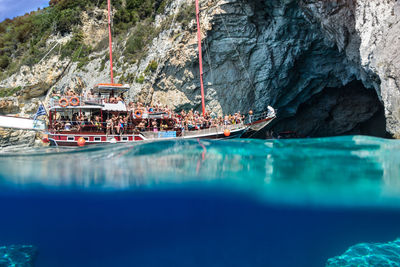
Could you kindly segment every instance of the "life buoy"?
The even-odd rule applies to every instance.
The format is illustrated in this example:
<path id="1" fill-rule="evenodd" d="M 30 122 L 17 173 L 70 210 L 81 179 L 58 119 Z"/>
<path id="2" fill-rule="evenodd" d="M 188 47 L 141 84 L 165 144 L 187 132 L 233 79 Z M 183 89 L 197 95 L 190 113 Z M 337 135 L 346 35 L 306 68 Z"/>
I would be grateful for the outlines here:
<path id="1" fill-rule="evenodd" d="M 78 97 L 73 97 L 69 100 L 69 104 L 72 106 L 78 106 L 80 102 Z"/>
<path id="2" fill-rule="evenodd" d="M 67 99 L 65 98 L 61 98 L 59 101 L 59 105 L 62 107 L 64 107 L 68 106 L 69 103 Z"/>
<path id="3" fill-rule="evenodd" d="M 134 113 L 136 117 L 137 118 L 141 118 L 143 114 L 143 111 L 139 109 L 137 111 L 136 109 Z"/>

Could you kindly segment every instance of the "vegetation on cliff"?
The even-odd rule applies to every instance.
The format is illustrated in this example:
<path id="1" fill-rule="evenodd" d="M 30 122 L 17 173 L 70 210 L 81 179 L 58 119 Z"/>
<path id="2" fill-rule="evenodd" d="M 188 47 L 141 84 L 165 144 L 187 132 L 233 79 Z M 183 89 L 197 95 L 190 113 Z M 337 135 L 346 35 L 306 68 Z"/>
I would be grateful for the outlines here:
<path id="1" fill-rule="evenodd" d="M 49 7 L 29 13 L 13 19 L 7 19 L 0 23 L 0 80 L 13 73 L 18 70 L 21 65 L 33 66 L 49 51 L 48 42 L 50 36 L 59 35 L 64 36 L 72 33 L 72 38 L 60 49 L 62 58 L 67 57 L 74 61 L 78 61 L 81 67 L 89 60 L 88 55 L 95 49 L 83 43 L 83 36 L 80 27 L 82 24 L 82 12 L 92 10 L 96 8 L 106 9 L 107 0 L 88 1 L 82 0 L 50 0 Z M 113 0 L 113 35 L 120 35 L 125 33 L 134 27 L 135 37 L 129 39 L 127 48 L 127 52 L 132 58 L 135 53 L 140 52 L 142 48 L 149 40 L 149 36 L 152 36 L 152 27 L 148 27 L 153 21 L 156 14 L 163 11 L 170 0 Z"/>

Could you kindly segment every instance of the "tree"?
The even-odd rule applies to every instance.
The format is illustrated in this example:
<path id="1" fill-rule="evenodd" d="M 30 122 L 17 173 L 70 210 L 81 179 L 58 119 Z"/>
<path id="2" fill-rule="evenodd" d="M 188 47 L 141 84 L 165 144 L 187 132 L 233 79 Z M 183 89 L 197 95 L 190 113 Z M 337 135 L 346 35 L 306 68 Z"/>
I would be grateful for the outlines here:
<path id="1" fill-rule="evenodd" d="M 9 58 L 7 56 L 3 55 L 4 56 L 0 56 L 0 68 L 3 69 L 7 68 L 9 64 Z"/>

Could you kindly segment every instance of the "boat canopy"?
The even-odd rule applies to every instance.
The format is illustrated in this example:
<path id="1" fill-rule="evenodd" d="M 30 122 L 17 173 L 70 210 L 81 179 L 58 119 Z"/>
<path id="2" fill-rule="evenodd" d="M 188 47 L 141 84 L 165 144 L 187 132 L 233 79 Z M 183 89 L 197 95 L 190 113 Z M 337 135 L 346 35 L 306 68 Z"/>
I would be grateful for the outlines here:
<path id="1" fill-rule="evenodd" d="M 131 87 L 127 84 L 124 85 L 120 84 L 109 84 L 101 83 L 94 86 L 93 90 L 95 93 L 108 94 L 113 91 L 116 93 L 119 93 L 128 91 L 130 88 Z"/>
<path id="2" fill-rule="evenodd" d="M 116 104 L 114 103 L 104 103 L 104 107 L 103 105 L 102 110 L 109 111 L 119 111 L 126 112 L 127 110 L 126 106 L 124 102 L 121 101 Z"/>

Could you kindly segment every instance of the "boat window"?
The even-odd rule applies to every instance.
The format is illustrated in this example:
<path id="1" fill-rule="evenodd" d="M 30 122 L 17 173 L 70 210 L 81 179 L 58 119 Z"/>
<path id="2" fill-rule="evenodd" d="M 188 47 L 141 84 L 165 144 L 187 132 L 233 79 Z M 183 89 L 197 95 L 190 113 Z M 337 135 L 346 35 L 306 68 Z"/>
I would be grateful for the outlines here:
<path id="1" fill-rule="evenodd" d="M 94 141 L 96 142 L 100 142 L 101 141 L 101 137 L 94 137 Z"/>
<path id="2" fill-rule="evenodd" d="M 89 137 L 83 137 L 85 141 L 89 141 Z"/>
<path id="3" fill-rule="evenodd" d="M 67 140 L 70 141 L 74 141 L 74 137 L 68 137 Z"/>
<path id="4" fill-rule="evenodd" d="M 128 141 L 128 137 L 122 137 L 122 141 Z"/>

